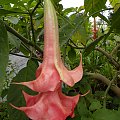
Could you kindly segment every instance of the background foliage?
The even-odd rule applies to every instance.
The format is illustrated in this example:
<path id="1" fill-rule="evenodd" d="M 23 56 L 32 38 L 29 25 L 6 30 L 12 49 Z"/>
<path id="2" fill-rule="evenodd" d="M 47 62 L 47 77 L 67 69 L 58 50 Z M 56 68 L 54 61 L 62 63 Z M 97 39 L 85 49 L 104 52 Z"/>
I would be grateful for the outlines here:
<path id="1" fill-rule="evenodd" d="M 83 55 L 83 60 L 84 74 L 83 79 L 79 82 L 72 88 L 64 85 L 63 92 L 68 95 L 74 95 L 80 93 L 81 97 L 79 102 L 75 110 L 76 117 L 72 118 L 68 118 L 68 120 L 74 119 L 75 120 L 119 120 L 120 116 L 120 23 L 119 25 L 120 17 L 120 0 L 109 0 L 110 4 L 111 5 L 107 6 L 106 5 L 107 0 L 84 0 L 84 6 L 67 8 L 68 9 L 63 9 L 63 6 L 59 2 L 62 0 L 52 0 L 54 4 L 58 17 L 59 26 L 60 42 L 62 58 L 69 70 L 76 67 L 79 63 L 80 51 Z M 43 0 L 0 0 L 0 66 L 0 92 L 1 96 L 0 111 L 0 119 L 5 120 L 28 120 L 28 118 L 21 112 L 14 109 L 8 103 L 12 103 L 18 106 L 26 105 L 25 104 L 21 91 L 23 89 L 31 94 L 35 94 L 34 92 L 25 87 L 11 84 L 10 83 L 17 81 L 28 81 L 34 79 L 35 75 L 34 76 L 35 71 L 38 66 L 38 62 L 42 62 L 43 50 L 43 36 L 44 32 L 43 19 Z M 8 67 L 12 66 L 8 60 L 10 54 L 22 57 L 28 58 L 28 61 L 26 67 L 19 71 L 12 80 L 6 78 L 9 78 L 10 73 L 14 72 L 14 68 L 8 73 Z M 87 95 L 83 96 L 87 91 L 91 91 Z M 96 28 L 93 18 L 97 19 L 96 22 Z M 97 36 L 94 40 L 93 38 L 94 33 Z M 108 14 L 107 16 L 106 11 Z"/>

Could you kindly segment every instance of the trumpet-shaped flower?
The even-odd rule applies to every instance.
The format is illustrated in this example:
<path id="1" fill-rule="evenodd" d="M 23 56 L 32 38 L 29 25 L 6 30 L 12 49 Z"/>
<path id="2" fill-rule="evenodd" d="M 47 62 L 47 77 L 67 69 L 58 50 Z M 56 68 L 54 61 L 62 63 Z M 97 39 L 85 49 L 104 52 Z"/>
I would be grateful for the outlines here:
<path id="1" fill-rule="evenodd" d="M 73 70 L 69 71 L 64 65 L 61 59 L 60 53 L 59 40 L 59 35 L 58 28 L 57 17 L 53 6 L 50 0 L 44 0 L 44 51 L 43 62 L 39 67 L 36 72 L 36 80 L 31 81 L 27 82 L 18 83 L 16 84 L 21 84 L 26 86 L 35 91 L 40 92 L 54 91 L 57 87 L 59 85 L 60 81 L 62 81 L 68 85 L 68 86 L 72 86 L 81 79 L 83 74 L 82 63 L 82 56 L 81 58 L 79 66 L 77 67 Z"/>
<path id="2" fill-rule="evenodd" d="M 82 63 L 82 55 L 81 58 L 80 63 L 78 67 L 73 70 L 69 71 L 64 65 L 62 62 L 60 54 L 59 40 L 59 36 L 57 18 L 55 10 L 51 2 L 51 0 L 44 0 L 44 51 L 43 62 L 38 68 L 36 71 L 36 79 L 32 81 L 27 82 L 15 83 L 24 85 L 28 87 L 34 91 L 38 92 L 38 95 L 34 96 L 28 95 L 27 93 L 23 92 L 24 97 L 26 102 L 26 107 L 15 107 L 15 106 L 11 104 L 13 107 L 24 112 L 27 116 L 33 120 L 64 120 L 69 116 L 73 117 L 74 115 L 74 109 L 79 99 L 79 95 L 74 96 L 70 97 L 63 94 L 61 88 L 62 81 L 63 82 L 67 84 L 67 85 L 72 86 L 81 79 L 83 74 Z"/>
<path id="3" fill-rule="evenodd" d="M 73 97 L 65 96 L 61 91 L 59 87 L 56 91 L 52 91 L 51 93 L 51 91 L 43 93 L 41 93 L 35 96 L 28 95 L 27 93 L 23 92 L 24 97 L 26 102 L 26 107 L 19 107 L 19 108 L 12 105 L 15 108 L 24 112 L 25 112 L 25 113 L 30 119 L 35 120 L 64 120 L 69 116 L 74 116 L 74 114 L 73 112 L 76 105 L 79 99 L 79 95 Z"/>

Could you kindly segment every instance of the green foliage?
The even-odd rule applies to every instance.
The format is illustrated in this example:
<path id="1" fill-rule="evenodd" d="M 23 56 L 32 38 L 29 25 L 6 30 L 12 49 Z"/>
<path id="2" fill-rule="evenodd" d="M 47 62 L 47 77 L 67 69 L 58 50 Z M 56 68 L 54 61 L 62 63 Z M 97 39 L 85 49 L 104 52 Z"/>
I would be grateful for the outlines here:
<path id="1" fill-rule="evenodd" d="M 120 33 L 120 25 L 118 24 L 120 20 L 120 7 L 116 12 L 112 14 L 111 21 L 111 25 L 113 29 L 116 33 Z"/>
<path id="2" fill-rule="evenodd" d="M 114 8 L 114 11 L 117 11 L 120 7 L 120 1 L 118 0 L 109 0 L 111 4 Z"/>
<path id="3" fill-rule="evenodd" d="M 100 101 L 96 100 L 92 102 L 89 108 L 90 111 L 94 111 L 99 109 L 103 106 L 100 104 Z"/>
<path id="4" fill-rule="evenodd" d="M 94 49 L 97 44 L 105 37 L 103 36 L 100 37 L 94 41 L 92 42 L 86 47 L 84 53 L 85 51 L 84 55 L 86 56 L 90 54 Z"/>
<path id="5" fill-rule="evenodd" d="M 72 63 L 76 58 L 76 51 L 75 50 L 71 48 L 69 52 L 68 53 L 68 57 Z"/>
<path id="6" fill-rule="evenodd" d="M 24 14 L 23 10 L 22 12 L 21 9 L 16 9 L 18 8 L 14 9 L 7 10 L 3 9 L 0 9 L 0 16 L 11 14 Z"/>
<path id="7" fill-rule="evenodd" d="M 6 72 L 6 68 L 8 63 L 8 60 L 9 49 L 8 45 L 9 47 L 7 32 L 3 22 L 0 20 L 0 64 L 1 62 L 0 67 L 0 93 L 1 95 L 2 86 L 3 88 L 3 83 L 5 79 Z"/>
<path id="8" fill-rule="evenodd" d="M 15 47 L 16 48 L 20 48 L 20 45 L 21 41 L 15 36 L 9 32 L 8 33 L 8 39 L 10 43 L 10 49 L 13 50 L 11 49 Z"/>
<path id="9" fill-rule="evenodd" d="M 115 119 L 113 120 L 119 120 L 120 116 L 119 111 L 120 113 L 120 111 L 113 110 L 105 109 L 100 109 L 96 111 L 93 113 L 93 116 L 94 120 L 109 120 L 107 119 L 111 120 Z"/>
<path id="10" fill-rule="evenodd" d="M 105 4 L 107 0 L 84 0 L 84 4 L 86 13 L 88 13 L 89 12 L 91 16 L 93 13 L 98 13 L 95 15 L 94 16 L 94 17 L 97 16 L 97 15 L 100 11 L 101 10 L 106 8 L 105 5 Z"/>
<path id="11" fill-rule="evenodd" d="M 6 0 L 0 0 L 0 4 L 3 5 L 13 3 L 13 4 L 19 1 L 17 0 L 8 0 L 10 1 Z"/>
<path id="12" fill-rule="evenodd" d="M 6 103 L 2 103 L 1 105 L 0 103 L 0 119 L 3 120 L 9 120 L 9 117 L 7 108 L 7 104 Z"/>

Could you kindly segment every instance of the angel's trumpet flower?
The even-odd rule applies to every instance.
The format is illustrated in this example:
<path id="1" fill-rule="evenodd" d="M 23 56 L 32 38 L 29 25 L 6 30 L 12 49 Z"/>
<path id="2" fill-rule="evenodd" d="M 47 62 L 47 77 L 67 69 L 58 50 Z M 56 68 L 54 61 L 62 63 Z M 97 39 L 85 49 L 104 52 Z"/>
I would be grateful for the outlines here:
<path id="1" fill-rule="evenodd" d="M 62 62 L 60 54 L 59 39 L 58 24 L 57 19 L 56 12 L 51 2 L 51 0 L 44 0 L 44 51 L 43 62 L 39 67 L 36 72 L 36 80 L 35 80 L 28 82 L 17 83 L 17 84 L 21 84 L 26 86 L 35 91 L 39 92 L 54 91 L 60 83 L 60 81 L 62 81 L 68 85 L 68 86 L 72 86 L 81 79 L 83 74 L 82 63 L 82 58 L 81 56 L 80 64 L 78 67 L 73 70 L 70 71 L 68 70 L 67 69 Z"/>
<path id="2" fill-rule="evenodd" d="M 15 83 L 24 85 L 37 92 L 39 92 L 38 95 L 34 96 L 28 95 L 27 93 L 23 92 L 24 97 L 26 102 L 26 107 L 17 107 L 11 104 L 13 107 L 24 112 L 30 119 L 35 120 L 64 120 L 69 116 L 73 117 L 74 115 L 74 109 L 79 99 L 79 95 L 74 96 L 70 97 L 63 94 L 61 88 L 62 81 L 67 84 L 67 85 L 72 86 L 81 79 L 83 74 L 82 63 L 82 58 L 81 56 L 80 65 L 72 71 L 68 71 L 62 62 L 60 55 L 59 39 L 58 30 L 57 16 L 56 15 L 55 10 L 50 0 L 44 0 L 44 47 L 44 51 L 43 62 L 39 67 L 36 72 L 36 80 L 34 80 L 29 82 Z"/>
<path id="3" fill-rule="evenodd" d="M 52 91 L 41 93 L 35 96 L 28 95 L 27 93 L 23 92 L 23 94 L 25 98 L 26 103 L 26 107 L 18 107 L 20 108 L 13 106 L 15 105 L 10 105 L 17 109 L 22 111 L 25 112 L 25 113 L 30 119 L 35 120 L 64 120 L 69 116 L 74 117 L 74 109 L 79 99 L 79 95 L 72 97 L 66 96 L 61 92 L 60 88 L 56 91 Z"/>

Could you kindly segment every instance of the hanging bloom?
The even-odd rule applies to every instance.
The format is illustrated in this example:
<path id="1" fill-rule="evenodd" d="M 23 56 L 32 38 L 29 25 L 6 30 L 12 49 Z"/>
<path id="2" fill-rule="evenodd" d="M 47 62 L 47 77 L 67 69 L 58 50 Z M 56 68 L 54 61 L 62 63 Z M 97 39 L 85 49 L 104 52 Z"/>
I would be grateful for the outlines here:
<path id="1" fill-rule="evenodd" d="M 72 97 L 66 96 L 61 92 L 60 88 L 56 91 L 52 91 L 54 92 L 48 91 L 50 92 L 41 93 L 35 96 L 28 95 L 27 93 L 23 92 L 24 97 L 26 102 L 26 107 L 19 107 L 19 108 L 12 105 L 15 108 L 24 112 L 25 112 L 25 113 L 30 119 L 35 120 L 64 120 L 69 116 L 74 116 L 74 109 L 79 99 L 79 95 Z"/>
<path id="2" fill-rule="evenodd" d="M 79 95 L 74 96 L 70 97 L 63 94 L 61 88 L 62 81 L 63 82 L 67 84 L 67 85 L 72 86 L 81 79 L 83 74 L 82 63 L 82 58 L 81 56 L 80 64 L 78 67 L 71 71 L 67 70 L 67 69 L 62 62 L 60 54 L 58 27 L 57 18 L 55 10 L 50 0 L 44 0 L 44 50 L 43 63 L 40 65 L 36 71 L 36 80 L 34 80 L 29 82 L 15 83 L 24 85 L 28 87 L 34 91 L 38 92 L 38 95 L 34 96 L 28 95 L 27 93 L 23 92 L 24 97 L 26 102 L 26 107 L 15 107 L 15 106 L 11 104 L 13 107 L 24 112 L 30 119 L 35 120 L 64 120 L 69 116 L 73 117 L 74 115 L 74 109 L 79 99 Z"/>
<path id="3" fill-rule="evenodd" d="M 82 58 L 81 56 L 80 64 L 78 67 L 73 70 L 69 71 L 64 65 L 61 59 L 60 53 L 59 40 L 58 24 L 57 19 L 56 12 L 50 0 L 44 0 L 44 51 L 43 62 L 39 67 L 36 72 L 36 80 L 31 81 L 27 82 L 18 83 L 16 84 L 21 84 L 26 86 L 35 91 L 39 92 L 54 91 L 60 83 L 60 81 L 62 81 L 67 84 L 67 85 L 72 87 L 74 84 L 80 80 L 81 80 L 83 74 L 82 63 Z"/>
<path id="4" fill-rule="evenodd" d="M 96 23 L 96 18 L 94 16 L 94 27 L 92 31 L 93 33 L 93 39 L 96 40 L 97 38 L 98 28 L 97 30 Z"/>

